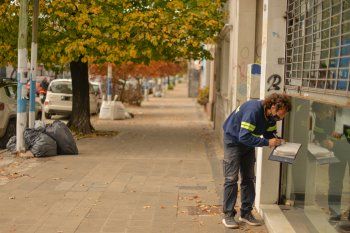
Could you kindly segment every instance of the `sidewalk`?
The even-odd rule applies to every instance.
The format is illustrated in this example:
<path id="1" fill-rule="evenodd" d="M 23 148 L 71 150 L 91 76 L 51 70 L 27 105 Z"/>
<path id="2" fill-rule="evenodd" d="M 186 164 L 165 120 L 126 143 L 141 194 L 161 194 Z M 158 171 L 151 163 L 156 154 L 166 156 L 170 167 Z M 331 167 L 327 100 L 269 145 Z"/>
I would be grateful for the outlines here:
<path id="1" fill-rule="evenodd" d="M 115 130 L 120 133 L 114 138 L 101 137 L 78 140 L 79 156 L 61 156 L 39 159 L 21 160 L 7 168 L 14 177 L 0 177 L 0 232 L 33 232 L 42 233 L 73 232 L 160 233 L 166 233 L 266 232 L 265 227 L 250 228 L 243 224 L 240 230 L 226 230 L 221 223 L 221 193 L 222 181 L 220 157 L 221 149 L 202 110 L 193 99 L 186 98 L 187 90 L 185 84 L 178 84 L 173 91 L 168 91 L 164 98 L 151 98 L 140 107 L 128 109 L 136 115 L 134 119 L 122 121 L 101 121 L 93 119 L 94 127 L 99 130 Z"/>

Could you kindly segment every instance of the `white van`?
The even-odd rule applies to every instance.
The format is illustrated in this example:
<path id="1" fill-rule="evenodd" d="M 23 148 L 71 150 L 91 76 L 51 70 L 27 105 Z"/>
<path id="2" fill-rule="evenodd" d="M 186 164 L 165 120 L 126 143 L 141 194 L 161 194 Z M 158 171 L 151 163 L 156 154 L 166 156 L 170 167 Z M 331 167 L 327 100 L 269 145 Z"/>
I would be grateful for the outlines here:
<path id="1" fill-rule="evenodd" d="M 46 99 L 44 103 L 44 111 L 46 119 L 50 119 L 52 115 L 70 115 L 72 111 L 72 84 L 71 79 L 58 79 L 51 81 L 51 82 L 48 88 Z M 89 88 L 90 110 L 90 114 L 96 114 L 100 111 L 100 106 L 98 98 L 98 93 L 95 92 L 92 85 L 89 82 Z"/>

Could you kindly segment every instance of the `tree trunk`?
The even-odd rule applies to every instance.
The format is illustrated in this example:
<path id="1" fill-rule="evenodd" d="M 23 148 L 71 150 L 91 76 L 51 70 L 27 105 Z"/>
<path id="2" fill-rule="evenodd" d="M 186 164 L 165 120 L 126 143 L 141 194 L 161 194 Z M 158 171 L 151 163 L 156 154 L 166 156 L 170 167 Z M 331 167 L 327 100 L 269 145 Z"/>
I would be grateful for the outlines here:
<path id="1" fill-rule="evenodd" d="M 74 61 L 70 63 L 70 68 L 72 79 L 73 104 L 72 113 L 70 119 L 68 123 L 68 127 L 75 132 L 83 134 L 88 134 L 93 132 L 94 130 L 90 122 L 90 115 L 89 92 L 88 69 L 88 63 L 83 63 L 80 57 L 78 61 Z"/>

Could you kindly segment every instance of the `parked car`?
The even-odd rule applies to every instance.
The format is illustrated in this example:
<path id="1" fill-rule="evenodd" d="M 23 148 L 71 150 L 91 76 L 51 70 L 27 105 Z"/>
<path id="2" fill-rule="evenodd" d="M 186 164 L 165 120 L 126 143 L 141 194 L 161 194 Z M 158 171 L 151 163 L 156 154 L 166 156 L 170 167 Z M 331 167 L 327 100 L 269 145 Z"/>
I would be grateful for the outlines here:
<path id="1" fill-rule="evenodd" d="M 69 116 L 72 111 L 72 84 L 71 79 L 58 79 L 51 81 L 47 92 L 46 99 L 44 103 L 44 111 L 46 119 L 50 119 L 52 115 L 62 115 Z M 90 110 L 90 114 L 96 114 L 99 112 L 100 108 L 98 97 L 98 93 L 94 91 L 93 85 L 89 82 L 89 88 Z"/>
<path id="2" fill-rule="evenodd" d="M 98 109 L 100 110 L 102 104 L 103 96 L 102 86 L 101 83 L 97 82 L 89 82 L 91 83 L 95 94 L 96 94 L 98 103 Z"/>
<path id="3" fill-rule="evenodd" d="M 17 82 L 6 82 L 0 81 L 0 147 L 1 149 L 5 148 L 7 143 L 10 138 L 16 134 L 16 125 L 17 103 Z M 41 105 L 37 100 L 36 105 L 36 119 L 40 119 L 42 112 Z"/>

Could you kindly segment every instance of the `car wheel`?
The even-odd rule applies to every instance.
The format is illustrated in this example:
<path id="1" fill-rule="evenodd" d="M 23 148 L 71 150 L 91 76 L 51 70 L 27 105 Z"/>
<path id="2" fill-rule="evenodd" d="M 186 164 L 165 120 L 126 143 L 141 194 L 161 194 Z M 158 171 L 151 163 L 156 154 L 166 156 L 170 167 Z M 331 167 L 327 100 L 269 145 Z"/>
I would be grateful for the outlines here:
<path id="1" fill-rule="evenodd" d="M 11 137 L 16 135 L 16 121 L 15 119 L 11 119 L 9 122 L 4 135 L 1 139 L 0 137 L 0 148 L 2 149 L 6 148 L 6 145 L 9 140 Z"/>
<path id="2" fill-rule="evenodd" d="M 47 119 L 51 119 L 51 114 L 47 113 L 45 113 L 45 118 Z"/>

